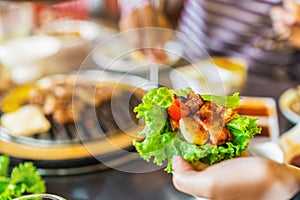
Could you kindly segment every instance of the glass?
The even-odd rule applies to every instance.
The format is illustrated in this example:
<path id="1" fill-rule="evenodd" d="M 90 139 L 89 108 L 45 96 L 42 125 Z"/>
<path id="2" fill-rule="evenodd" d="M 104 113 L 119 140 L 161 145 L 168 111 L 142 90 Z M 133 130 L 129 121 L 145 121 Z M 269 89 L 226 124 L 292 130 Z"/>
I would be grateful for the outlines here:
<path id="1" fill-rule="evenodd" d="M 1 43 L 9 39 L 28 35 L 30 34 L 32 30 L 34 25 L 33 21 L 33 9 L 32 4 L 24 2 L 25 3 L 19 3 L 4 1 L 0 1 L 0 43 Z"/>

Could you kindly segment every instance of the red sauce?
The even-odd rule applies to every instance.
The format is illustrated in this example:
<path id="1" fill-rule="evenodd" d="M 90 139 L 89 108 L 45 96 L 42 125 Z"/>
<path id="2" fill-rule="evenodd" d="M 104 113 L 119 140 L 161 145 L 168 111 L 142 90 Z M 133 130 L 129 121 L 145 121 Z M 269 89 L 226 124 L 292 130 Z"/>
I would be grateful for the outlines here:
<path id="1" fill-rule="evenodd" d="M 290 164 L 296 166 L 296 167 L 300 167 L 300 155 L 296 155 L 298 156 L 293 157 L 290 162 Z"/>
<path id="2" fill-rule="evenodd" d="M 259 126 L 262 128 L 261 133 L 261 134 L 254 135 L 260 137 L 261 136 L 270 137 L 270 130 L 269 126 Z"/>
<path id="3" fill-rule="evenodd" d="M 238 109 L 238 113 L 242 115 L 259 116 L 270 116 L 271 114 L 270 109 L 264 105 L 255 105 L 257 106 L 251 105 L 241 105 Z"/>
<path id="4" fill-rule="evenodd" d="M 267 102 L 265 100 L 261 99 L 248 99 L 246 98 L 242 100 L 241 105 L 238 109 L 238 114 L 245 116 L 254 116 L 259 118 L 262 117 L 269 117 L 275 114 L 274 110 L 275 109 L 266 105 Z M 259 124 L 259 121 L 258 124 L 262 129 L 261 134 L 257 134 L 258 137 L 263 136 L 270 137 L 270 128 L 268 124 Z"/>

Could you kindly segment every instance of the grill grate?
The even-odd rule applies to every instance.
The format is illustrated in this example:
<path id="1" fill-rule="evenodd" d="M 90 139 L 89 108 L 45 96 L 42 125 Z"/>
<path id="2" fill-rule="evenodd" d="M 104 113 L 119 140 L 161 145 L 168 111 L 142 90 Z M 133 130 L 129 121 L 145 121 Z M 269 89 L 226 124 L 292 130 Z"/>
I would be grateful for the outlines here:
<path id="1" fill-rule="evenodd" d="M 67 144 L 72 143 L 78 143 L 81 141 L 88 141 L 103 138 L 107 134 L 113 134 L 120 131 L 120 129 L 129 128 L 128 125 L 133 123 L 138 124 L 138 120 L 137 120 L 133 111 L 134 107 L 138 105 L 141 101 L 141 96 L 135 92 L 127 91 L 123 91 L 113 98 L 113 106 L 116 106 L 117 113 L 113 113 L 111 108 L 112 104 L 112 99 L 102 102 L 96 109 L 88 104 L 80 115 L 80 120 L 75 123 L 74 122 L 63 125 L 55 122 L 51 116 L 47 116 L 47 118 L 51 124 L 51 129 L 47 132 L 36 134 L 32 136 L 16 138 L 19 142 L 30 143 L 36 145 L 43 144 L 43 141 L 49 144 L 53 144 L 57 143 L 61 144 L 62 142 Z"/>

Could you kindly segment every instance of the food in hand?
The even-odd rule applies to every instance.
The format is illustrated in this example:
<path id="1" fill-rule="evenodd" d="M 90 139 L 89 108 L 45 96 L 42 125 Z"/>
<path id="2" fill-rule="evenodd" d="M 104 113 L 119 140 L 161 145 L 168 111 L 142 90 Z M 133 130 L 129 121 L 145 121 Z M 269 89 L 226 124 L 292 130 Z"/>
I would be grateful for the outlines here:
<path id="1" fill-rule="evenodd" d="M 237 114 L 237 109 L 240 104 L 240 99 L 237 93 L 232 96 L 227 97 L 223 97 L 211 95 L 200 95 L 189 89 L 177 91 L 163 87 L 151 89 L 143 98 L 142 101 L 134 110 L 137 114 L 138 118 L 145 117 L 145 128 L 139 133 L 141 140 L 134 140 L 133 144 L 142 158 L 148 161 L 153 157 L 153 162 L 158 165 L 162 165 L 164 161 L 167 162 L 166 172 L 172 172 L 172 165 L 171 161 L 174 156 L 181 156 L 192 164 L 199 162 L 205 163 L 210 165 L 221 161 L 243 155 L 247 151 L 249 139 L 253 138 L 255 134 L 260 133 L 261 129 L 256 123 L 257 118 L 243 117 Z"/>

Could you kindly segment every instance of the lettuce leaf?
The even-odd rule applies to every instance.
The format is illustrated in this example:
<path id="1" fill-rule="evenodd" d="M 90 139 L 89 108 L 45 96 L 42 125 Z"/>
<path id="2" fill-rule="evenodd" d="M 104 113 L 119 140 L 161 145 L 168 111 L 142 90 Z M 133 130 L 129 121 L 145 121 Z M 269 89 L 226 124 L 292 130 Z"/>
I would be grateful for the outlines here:
<path id="1" fill-rule="evenodd" d="M 226 97 L 221 96 L 211 95 L 206 95 L 208 94 L 201 95 L 202 99 L 206 101 L 210 101 L 216 103 L 216 104 L 224 106 L 230 108 L 238 108 L 240 106 L 240 102 L 241 98 L 239 97 L 239 93 L 235 93 L 231 96 L 224 96 Z"/>
<path id="2" fill-rule="evenodd" d="M 19 197 L 26 194 L 40 194 L 46 192 L 46 187 L 45 182 L 40 175 L 37 170 L 33 163 L 29 162 L 20 163 L 20 164 L 12 169 L 11 177 L 8 177 L 7 173 L 9 168 L 10 158 L 5 155 L 0 155 L 0 167 L 1 171 L 0 180 L 0 200 L 10 200 L 14 198 Z"/>
<path id="3" fill-rule="evenodd" d="M 151 89 L 144 97 L 141 104 L 137 106 L 134 110 L 137 114 L 137 117 L 145 117 L 145 127 L 139 134 L 145 138 L 141 141 L 134 140 L 133 144 L 142 158 L 148 162 L 153 158 L 152 162 L 160 166 L 166 164 L 165 170 L 169 173 L 172 172 L 172 158 L 175 156 L 181 156 L 186 160 L 191 163 L 199 161 L 209 164 L 213 164 L 224 160 L 240 156 L 246 151 L 247 151 L 249 139 L 254 137 L 255 134 L 260 133 L 261 129 L 255 123 L 258 118 L 242 117 L 239 115 L 235 115 L 234 119 L 226 124 L 227 129 L 233 134 L 233 140 L 221 146 L 215 146 L 208 144 L 200 146 L 187 142 L 182 135 L 180 131 L 176 132 L 172 131 L 167 116 L 167 110 L 174 100 L 174 94 L 180 94 L 184 96 L 190 91 L 190 89 L 177 91 L 172 91 L 164 87 L 160 88 Z M 230 97 L 226 98 L 208 95 L 205 95 L 206 100 L 211 99 L 217 100 L 217 102 L 224 102 L 225 98 L 225 105 L 232 108 L 238 106 L 240 99 L 237 93 Z"/>
<path id="4" fill-rule="evenodd" d="M 0 156 L 0 177 L 4 177 L 8 176 L 8 172 L 10 163 L 10 160 L 8 156 L 5 155 L 1 155 L 3 156 Z"/>
<path id="5" fill-rule="evenodd" d="M 169 89 L 165 87 L 160 87 L 162 88 L 154 88 L 149 91 L 142 99 L 142 103 L 138 105 L 138 106 L 134 108 L 134 112 L 137 112 L 137 118 L 145 117 L 146 122 L 148 122 L 149 116 L 150 107 L 154 105 L 156 105 L 166 109 L 167 108 L 171 105 L 174 100 L 174 96 L 172 92 Z"/>

